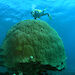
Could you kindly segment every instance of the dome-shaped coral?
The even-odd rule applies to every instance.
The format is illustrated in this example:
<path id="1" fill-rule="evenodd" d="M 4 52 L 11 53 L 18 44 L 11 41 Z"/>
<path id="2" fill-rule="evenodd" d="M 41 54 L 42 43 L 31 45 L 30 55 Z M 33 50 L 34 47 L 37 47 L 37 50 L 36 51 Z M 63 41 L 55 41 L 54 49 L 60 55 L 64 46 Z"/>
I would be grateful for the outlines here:
<path id="1" fill-rule="evenodd" d="M 4 54 L 5 52 L 6 57 L 5 61 L 5 65 L 9 67 L 15 66 L 16 63 L 27 63 L 31 61 L 35 62 L 39 62 L 43 65 L 50 65 L 57 68 L 59 70 L 63 69 L 65 65 L 65 62 L 66 58 L 63 44 L 61 39 L 58 35 L 56 31 L 45 22 L 44 21 L 36 20 L 24 20 L 26 21 L 22 21 L 13 26 L 8 32 L 6 37 L 4 41 L 2 46 L 5 51 Z"/>

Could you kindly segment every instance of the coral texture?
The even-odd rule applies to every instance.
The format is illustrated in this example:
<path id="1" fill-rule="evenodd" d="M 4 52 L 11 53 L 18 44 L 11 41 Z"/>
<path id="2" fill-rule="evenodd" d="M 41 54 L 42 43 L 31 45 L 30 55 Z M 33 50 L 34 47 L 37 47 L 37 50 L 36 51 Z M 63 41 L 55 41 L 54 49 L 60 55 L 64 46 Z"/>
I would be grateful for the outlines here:
<path id="1" fill-rule="evenodd" d="M 32 61 L 35 62 L 39 62 L 43 65 L 50 65 L 57 68 L 59 70 L 63 69 L 65 66 L 65 62 L 66 58 L 64 48 L 64 46 L 61 39 L 56 31 L 45 22 L 40 20 L 25 20 L 23 21 L 22 21 L 13 26 L 8 32 L 6 37 L 4 41 L 2 46 L 4 50 L 4 54 L 6 55 L 5 61 L 5 65 L 9 67 L 15 66 L 16 63 L 27 63 Z"/>

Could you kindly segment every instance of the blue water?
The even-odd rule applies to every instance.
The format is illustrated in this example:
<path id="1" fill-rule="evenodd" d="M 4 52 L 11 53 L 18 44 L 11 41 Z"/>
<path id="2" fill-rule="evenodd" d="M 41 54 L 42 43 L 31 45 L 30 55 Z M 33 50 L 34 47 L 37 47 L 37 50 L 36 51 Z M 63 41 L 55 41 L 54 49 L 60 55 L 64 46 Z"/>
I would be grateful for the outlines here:
<path id="1" fill-rule="evenodd" d="M 6 34 L 8 31 L 12 26 L 20 21 L 28 19 L 33 19 L 32 15 L 30 13 L 32 10 L 36 8 L 36 9 L 40 9 L 42 10 L 46 8 L 46 11 L 51 14 L 52 18 L 52 20 L 51 20 L 46 16 L 41 17 L 40 19 L 45 21 L 53 27 L 58 33 L 62 40 L 64 44 L 65 49 L 67 57 L 67 66 L 65 70 L 65 71 L 70 73 L 75 72 L 75 0 L 0 0 L 0 44 L 1 46 L 2 42 L 4 39 L 6 35 Z"/>

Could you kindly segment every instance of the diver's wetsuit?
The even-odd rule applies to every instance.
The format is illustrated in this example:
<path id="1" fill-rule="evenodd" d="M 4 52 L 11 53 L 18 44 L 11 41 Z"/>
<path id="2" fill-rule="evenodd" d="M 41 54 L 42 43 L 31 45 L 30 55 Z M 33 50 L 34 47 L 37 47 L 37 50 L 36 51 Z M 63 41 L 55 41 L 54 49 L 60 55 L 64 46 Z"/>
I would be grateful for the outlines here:
<path id="1" fill-rule="evenodd" d="M 34 11 L 34 15 L 32 11 L 31 14 L 33 15 L 34 19 L 39 18 L 42 16 L 46 15 L 50 16 L 49 15 L 48 13 L 44 13 L 44 9 L 42 12 L 36 11 Z"/>

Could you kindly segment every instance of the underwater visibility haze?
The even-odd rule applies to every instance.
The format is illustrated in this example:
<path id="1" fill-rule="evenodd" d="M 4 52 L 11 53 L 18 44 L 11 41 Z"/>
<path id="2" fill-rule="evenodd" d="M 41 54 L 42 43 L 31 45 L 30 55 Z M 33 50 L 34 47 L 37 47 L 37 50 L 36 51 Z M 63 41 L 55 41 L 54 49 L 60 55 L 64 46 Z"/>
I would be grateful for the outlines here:
<path id="1" fill-rule="evenodd" d="M 43 65 L 49 64 L 51 68 L 53 75 L 67 75 L 65 74 L 71 75 L 75 75 L 75 38 L 75 4 L 75 0 L 10 0 L 0 0 L 0 48 L 3 47 L 3 51 L 5 48 L 4 54 L 7 56 L 5 57 L 10 59 L 6 60 L 8 59 L 5 60 L 5 65 L 8 67 L 14 66 L 15 63 L 20 62 L 28 62 L 30 63 L 28 67 L 25 68 L 29 68 L 31 66 L 32 68 L 33 69 L 38 67 L 40 71 L 42 69 L 38 63 L 40 61 L 42 65 Z M 33 67 L 30 65 L 33 65 L 29 62 L 32 62 L 33 61 L 37 61 L 36 65 L 37 64 L 39 66 L 35 67 Z M 0 72 L 4 73 L 3 72 L 7 71 L 7 69 L 1 66 L 0 68 Z M 63 70 L 61 71 L 56 73 L 55 69 L 56 70 Z M 28 56 L 30 56 L 30 58 L 24 58 Z M 19 64 L 17 65 L 22 66 L 23 64 Z M 0 49 L 0 54 L 2 51 L 2 49 Z M 25 51 L 21 51 L 25 49 L 27 50 Z M 48 72 L 48 75 L 50 75 L 50 72 Z M 33 72 L 31 75 L 35 75 Z M 36 64 L 34 63 L 33 63 L 34 66 Z M 32 70 L 28 71 L 31 72 L 32 72 Z M 19 69 L 20 71 L 20 67 L 18 67 Z M 37 72 L 38 68 L 37 70 L 34 70 Z M 26 71 L 27 69 L 23 70 Z M 53 53 L 54 55 L 54 56 L 52 55 Z M 10 60 L 11 58 L 12 60 L 12 61 Z M 26 65 L 26 64 L 23 65 L 27 66 Z M 47 67 L 46 67 L 47 69 L 49 68 Z M 18 41 L 15 40 L 17 39 Z M 17 43 L 17 47 L 16 45 Z M 13 49 L 14 47 L 14 51 Z M 50 52 L 49 50 L 50 48 Z M 1 62 L 1 58 L 0 60 Z M 66 63 L 66 67 L 65 65 Z M 42 66 L 44 67 L 46 66 Z M 48 53 L 49 52 L 51 53 Z M 58 54 L 55 54 L 56 53 Z"/>

